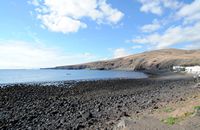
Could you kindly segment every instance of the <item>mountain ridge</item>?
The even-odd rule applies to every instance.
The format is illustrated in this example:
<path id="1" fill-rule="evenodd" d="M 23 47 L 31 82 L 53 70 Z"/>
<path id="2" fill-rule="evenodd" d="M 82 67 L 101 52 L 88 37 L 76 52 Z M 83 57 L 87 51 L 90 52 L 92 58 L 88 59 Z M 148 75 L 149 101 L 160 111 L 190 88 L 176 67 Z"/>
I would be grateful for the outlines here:
<path id="1" fill-rule="evenodd" d="M 194 50 L 189 50 L 175 49 L 171 48 L 169 49 L 165 49 L 149 51 L 137 54 L 135 54 L 119 58 L 109 60 L 92 62 L 88 63 L 73 65 L 59 66 L 52 68 L 55 69 L 87 69 L 106 70 L 168 70 L 177 65 L 187 66 L 196 65 L 200 65 L 200 49 Z"/>

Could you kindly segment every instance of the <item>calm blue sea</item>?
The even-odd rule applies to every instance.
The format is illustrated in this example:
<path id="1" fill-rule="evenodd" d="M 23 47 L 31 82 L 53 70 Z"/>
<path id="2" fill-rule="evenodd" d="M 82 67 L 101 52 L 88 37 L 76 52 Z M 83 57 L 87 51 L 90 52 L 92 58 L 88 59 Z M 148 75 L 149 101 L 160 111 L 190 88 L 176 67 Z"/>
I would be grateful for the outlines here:
<path id="1" fill-rule="evenodd" d="M 130 78 L 134 79 L 143 78 L 147 78 L 147 75 L 143 74 L 145 73 L 137 72 L 120 71 L 106 70 L 63 70 L 43 69 L 32 69 L 28 70 L 22 69 L 24 70 L 0 70 L 0 84 L 11 83 L 16 83 L 35 82 L 44 82 L 55 81 L 74 80 L 86 80 L 103 79 L 122 78 Z"/>

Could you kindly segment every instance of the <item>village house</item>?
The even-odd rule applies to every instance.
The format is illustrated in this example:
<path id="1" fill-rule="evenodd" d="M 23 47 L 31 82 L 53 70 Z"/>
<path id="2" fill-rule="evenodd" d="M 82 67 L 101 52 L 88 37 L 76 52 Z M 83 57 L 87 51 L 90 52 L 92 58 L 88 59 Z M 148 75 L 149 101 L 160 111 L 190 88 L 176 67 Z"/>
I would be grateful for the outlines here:
<path id="1" fill-rule="evenodd" d="M 199 76 L 200 72 L 200 66 L 191 66 L 189 67 L 185 67 L 185 71 L 188 73 L 194 74 L 198 74 Z"/>
<path id="2" fill-rule="evenodd" d="M 197 75 L 200 76 L 200 66 L 189 66 L 185 67 L 181 66 L 173 66 L 173 71 L 178 72 L 184 72 Z"/>
<path id="3" fill-rule="evenodd" d="M 181 66 L 173 66 L 173 71 L 178 72 L 185 71 L 185 67 Z"/>

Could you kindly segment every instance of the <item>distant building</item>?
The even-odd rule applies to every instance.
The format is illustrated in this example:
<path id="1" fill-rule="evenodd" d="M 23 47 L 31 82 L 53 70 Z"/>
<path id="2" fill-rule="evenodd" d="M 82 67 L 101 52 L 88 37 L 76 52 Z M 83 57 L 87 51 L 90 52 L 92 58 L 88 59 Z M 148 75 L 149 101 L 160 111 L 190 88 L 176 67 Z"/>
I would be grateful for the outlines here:
<path id="1" fill-rule="evenodd" d="M 173 71 L 178 72 L 185 71 L 185 67 L 181 66 L 173 66 Z"/>
<path id="2" fill-rule="evenodd" d="M 190 73 L 200 75 L 200 66 L 191 66 L 189 67 L 185 67 L 185 71 L 188 73 Z"/>
<path id="3" fill-rule="evenodd" d="M 194 76 L 197 77 L 195 76 L 200 77 L 200 66 L 189 66 L 185 67 L 181 66 L 173 66 L 173 71 L 176 72 L 184 72 L 192 74 L 196 75 Z"/>

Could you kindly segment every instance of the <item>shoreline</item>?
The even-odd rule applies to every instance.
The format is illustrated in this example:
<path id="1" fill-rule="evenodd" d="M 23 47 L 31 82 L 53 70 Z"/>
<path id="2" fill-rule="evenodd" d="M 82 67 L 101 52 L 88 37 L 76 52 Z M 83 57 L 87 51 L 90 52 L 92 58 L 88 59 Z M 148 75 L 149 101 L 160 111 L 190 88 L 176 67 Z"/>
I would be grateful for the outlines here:
<path id="1" fill-rule="evenodd" d="M 142 78 L 107 78 L 91 79 L 84 79 L 70 80 L 66 80 L 50 81 L 36 81 L 24 82 L 8 83 L 0 83 L 0 88 L 2 88 L 6 86 L 21 85 L 43 85 L 47 84 L 47 86 L 52 85 L 58 86 L 59 84 L 70 83 L 84 82 L 91 81 L 99 81 L 103 80 L 101 81 L 114 80 L 119 80 L 123 79 L 127 80 L 142 79 L 157 78 L 165 76 L 165 77 L 168 76 L 173 76 L 178 75 L 178 77 L 182 78 L 184 77 L 189 78 L 187 77 L 192 77 L 194 76 L 184 73 L 179 73 L 166 70 L 162 71 L 133 71 L 135 72 L 139 72 L 143 73 L 148 77 Z M 126 71 L 124 70 L 117 70 L 120 71 Z"/>
<path id="2" fill-rule="evenodd" d="M 109 70 L 112 71 L 116 71 L 129 72 L 133 72 L 140 73 L 144 74 L 144 75 L 140 77 L 141 76 L 130 77 L 126 76 L 128 77 L 119 77 L 101 78 L 102 77 L 98 78 L 87 78 L 89 79 L 85 78 L 71 79 L 52 80 L 53 81 L 49 80 L 34 81 L 29 80 L 31 81 L 25 81 L 19 82 L 21 81 L 9 82 L 11 83 L 7 82 L 0 82 L 0 87 L 8 86 L 18 84 L 23 84 L 38 85 L 47 83 L 50 84 L 57 84 L 55 83 L 60 84 L 66 82 L 78 82 L 91 81 L 106 80 L 110 80 L 125 79 L 145 79 L 149 77 L 149 74 L 145 73 L 141 71 L 133 71 L 117 70 Z M 96 71 L 100 71 L 102 70 L 98 70 Z M 52 70 L 54 69 L 49 69 Z M 64 69 L 59 69 L 62 70 Z M 109 71 L 108 69 L 107 71 Z"/>
<path id="3" fill-rule="evenodd" d="M 26 84 L 16 84 L 12 86 L 5 87 L 0 89 L 0 129 L 66 129 L 106 129 L 112 129 L 116 126 L 117 122 L 123 118 L 141 114 L 146 111 L 156 110 L 162 107 L 161 103 L 168 103 L 174 101 L 178 101 L 181 99 L 185 99 L 189 94 L 193 94 L 195 92 L 199 92 L 199 89 L 193 87 L 196 83 L 194 79 L 188 76 L 182 77 L 182 76 L 175 78 L 164 78 L 166 75 L 161 78 L 135 79 L 117 79 L 107 80 L 85 81 L 75 83 L 72 88 L 67 86 L 70 84 L 62 84 L 56 88 L 53 84 L 47 86 Z"/>

